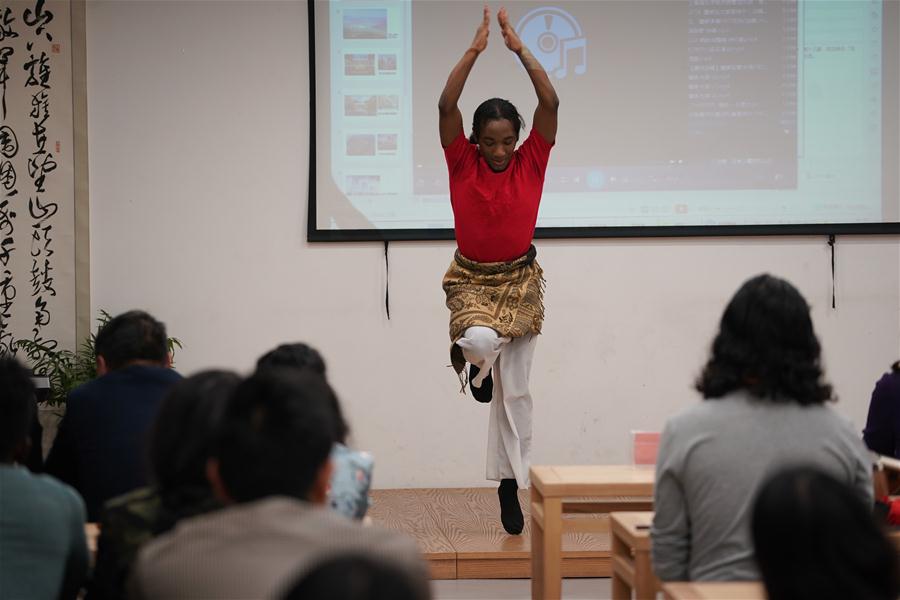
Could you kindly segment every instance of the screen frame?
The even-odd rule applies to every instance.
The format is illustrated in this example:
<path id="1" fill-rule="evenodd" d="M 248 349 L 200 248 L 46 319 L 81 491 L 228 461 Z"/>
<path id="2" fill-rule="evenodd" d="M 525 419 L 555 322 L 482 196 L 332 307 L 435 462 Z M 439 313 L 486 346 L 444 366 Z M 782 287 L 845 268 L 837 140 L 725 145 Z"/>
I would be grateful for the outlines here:
<path id="1" fill-rule="evenodd" d="M 862 235 L 900 235 L 900 221 L 896 222 L 722 225 L 632 226 L 551 227 L 538 227 L 535 231 L 534 239 L 650 238 L 673 237 Z M 309 75 L 309 161 L 307 207 L 307 242 L 415 241 L 455 240 L 454 229 L 318 229 L 317 224 L 316 201 L 316 102 L 316 61 L 315 4 L 317 0 L 307 0 L 308 7 Z M 892 134 L 882 138 L 882 173 L 884 189 L 900 190 L 898 183 L 900 176 L 900 124 L 897 119 L 900 114 L 900 50 L 898 43 L 900 31 L 895 31 L 893 36 L 885 36 L 883 62 L 883 105 L 893 105 L 898 109 L 892 113 L 882 112 L 882 129 Z M 897 23 L 900 13 L 900 2 L 883 0 L 885 22 L 892 20 Z M 894 57 L 896 69 L 887 69 L 890 55 Z"/>

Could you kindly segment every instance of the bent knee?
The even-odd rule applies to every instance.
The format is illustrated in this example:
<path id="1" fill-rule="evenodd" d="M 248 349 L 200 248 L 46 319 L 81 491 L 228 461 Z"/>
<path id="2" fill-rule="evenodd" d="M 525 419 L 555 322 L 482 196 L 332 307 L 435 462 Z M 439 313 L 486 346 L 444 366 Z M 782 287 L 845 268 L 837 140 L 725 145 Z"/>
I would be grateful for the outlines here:
<path id="1" fill-rule="evenodd" d="M 477 326 L 467 328 L 463 336 L 456 342 L 463 350 L 464 355 L 468 362 L 477 364 L 496 356 L 502 343 L 496 331 L 490 328 L 481 326 Z"/>

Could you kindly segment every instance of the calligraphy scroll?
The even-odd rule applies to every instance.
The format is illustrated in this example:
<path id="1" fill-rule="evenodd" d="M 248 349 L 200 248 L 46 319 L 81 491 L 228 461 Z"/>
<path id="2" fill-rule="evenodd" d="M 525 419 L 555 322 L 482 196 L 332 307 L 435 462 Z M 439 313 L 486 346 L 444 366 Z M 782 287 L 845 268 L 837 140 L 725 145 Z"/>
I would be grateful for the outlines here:
<path id="1" fill-rule="evenodd" d="M 68 1 L 36 0 L 5 0 L 0 7 L 0 187 L 3 196 L 0 202 L 0 354 L 16 353 L 16 340 L 30 339 L 51 347 L 73 349 L 75 345 L 75 188 L 73 162 L 73 109 L 71 5 Z"/>

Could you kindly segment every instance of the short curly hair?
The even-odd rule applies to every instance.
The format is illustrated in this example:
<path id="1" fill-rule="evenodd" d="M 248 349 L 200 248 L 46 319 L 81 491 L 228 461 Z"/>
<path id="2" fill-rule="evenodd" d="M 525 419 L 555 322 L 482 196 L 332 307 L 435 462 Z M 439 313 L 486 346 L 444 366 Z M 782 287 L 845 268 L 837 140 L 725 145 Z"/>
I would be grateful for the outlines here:
<path id="1" fill-rule="evenodd" d="M 796 288 L 785 280 L 763 273 L 745 282 L 730 301 L 723 314 L 719 331 L 712 344 L 711 355 L 695 385 L 706 399 L 719 398 L 737 389 L 746 389 L 756 396 L 778 402 L 794 402 L 804 405 L 820 404 L 833 399 L 831 386 L 823 381 L 823 370 L 820 364 L 820 344 L 814 332 L 808 304 Z"/>
<path id="2" fill-rule="evenodd" d="M 122 368 L 134 361 L 143 360 L 166 365 L 168 354 L 168 339 L 165 325 L 143 310 L 132 310 L 116 316 L 102 326 L 95 338 L 95 354 L 104 358 L 109 369 L 114 370 Z"/>

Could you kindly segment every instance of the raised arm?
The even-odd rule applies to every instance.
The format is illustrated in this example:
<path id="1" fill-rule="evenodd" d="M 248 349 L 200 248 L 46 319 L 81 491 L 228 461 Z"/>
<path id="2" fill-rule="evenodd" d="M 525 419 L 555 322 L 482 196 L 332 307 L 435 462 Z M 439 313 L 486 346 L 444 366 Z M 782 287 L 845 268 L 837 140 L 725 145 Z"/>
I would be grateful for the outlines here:
<path id="1" fill-rule="evenodd" d="M 501 8 L 498 14 L 498 19 L 506 46 L 517 55 L 525 68 L 533 84 L 538 100 L 538 104 L 533 117 L 533 126 L 549 143 L 554 143 L 557 130 L 559 100 L 546 72 L 540 63 L 521 41 L 510 22 L 505 8 Z"/>
<path id="2" fill-rule="evenodd" d="M 468 76 L 479 54 L 486 48 L 489 31 L 490 15 L 489 8 L 485 5 L 483 13 L 483 21 L 479 26 L 470 47 L 452 70 L 439 100 L 438 106 L 439 112 L 439 127 L 441 143 L 444 147 L 449 146 L 458 135 L 463 128 L 462 116 L 457 104 Z"/>

